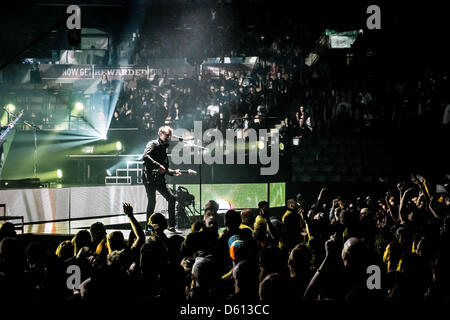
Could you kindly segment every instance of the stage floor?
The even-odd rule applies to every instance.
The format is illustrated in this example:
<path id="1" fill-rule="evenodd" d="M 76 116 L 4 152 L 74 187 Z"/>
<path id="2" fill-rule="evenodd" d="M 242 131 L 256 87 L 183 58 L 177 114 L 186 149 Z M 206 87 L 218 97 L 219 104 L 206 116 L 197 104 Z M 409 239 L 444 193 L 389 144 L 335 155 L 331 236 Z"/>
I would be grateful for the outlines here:
<path id="1" fill-rule="evenodd" d="M 0 189 L 0 217 L 4 215 L 8 216 L 23 217 L 24 223 L 24 233 L 55 234 L 74 234 L 79 230 L 87 228 L 96 221 L 102 222 L 109 230 L 120 230 L 127 234 L 131 231 L 128 218 L 123 214 L 122 202 L 132 203 L 137 220 L 145 226 L 146 220 L 147 197 L 144 186 L 140 184 L 118 184 L 114 185 L 75 186 L 61 185 L 54 185 L 50 187 L 43 187 L 15 189 Z M 219 216 L 231 208 L 238 210 L 249 208 L 257 208 L 259 201 L 269 201 L 271 208 L 285 207 L 285 182 L 268 182 L 264 183 L 210 184 L 191 184 L 169 185 L 174 191 L 181 187 L 194 198 L 187 213 L 192 222 L 201 218 L 200 208 L 212 199 L 217 201 L 220 207 Z M 168 202 L 157 192 L 155 212 L 159 212 L 168 217 Z M 188 232 L 189 221 L 185 226 L 183 233 Z M 12 222 L 17 224 L 21 221 L 16 219 Z M 1 211 L 3 203 L 5 210 Z"/>
<path id="2" fill-rule="evenodd" d="M 19 217 L 23 215 L 24 225 L 24 233 L 45 233 L 74 234 L 79 230 L 87 228 L 96 221 L 100 221 L 111 230 L 121 230 L 125 233 L 129 232 L 129 220 L 123 213 L 122 202 L 128 202 L 132 204 L 137 220 L 144 224 L 146 220 L 146 213 L 147 200 L 144 185 L 116 185 L 114 186 L 95 186 L 48 188 L 14 189 L 0 190 L 0 204 L 5 204 L 5 210 L 0 215 Z M 167 216 L 167 201 L 157 192 L 155 212 L 161 212 Z M 16 223 L 21 222 L 16 219 L 10 221 Z"/>

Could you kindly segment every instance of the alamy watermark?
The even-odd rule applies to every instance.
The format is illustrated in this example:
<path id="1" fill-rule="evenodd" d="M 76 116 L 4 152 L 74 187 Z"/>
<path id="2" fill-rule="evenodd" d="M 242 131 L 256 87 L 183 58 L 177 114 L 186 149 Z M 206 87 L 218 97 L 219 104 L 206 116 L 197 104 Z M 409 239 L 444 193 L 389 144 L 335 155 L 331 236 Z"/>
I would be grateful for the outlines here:
<path id="1" fill-rule="evenodd" d="M 75 30 L 80 30 L 81 28 L 81 9 L 79 6 L 75 5 L 71 5 L 67 7 L 66 13 L 71 15 L 67 17 L 66 24 L 67 29 L 72 30 L 77 29 Z"/>
<path id="2" fill-rule="evenodd" d="M 220 130 L 214 129 L 209 129 L 203 132 L 202 121 L 194 121 L 194 139 L 195 143 L 207 149 L 206 151 L 181 142 L 176 143 L 172 151 L 172 161 L 175 165 L 184 164 L 200 164 L 204 163 L 209 165 L 214 164 L 259 164 L 269 166 L 260 168 L 260 175 L 275 175 L 279 169 L 279 152 L 280 148 L 278 131 L 271 132 L 264 129 L 257 130 L 250 128 L 245 131 L 245 136 L 241 131 L 230 129 L 225 130 L 225 138 Z M 174 134 L 180 136 L 185 136 L 189 131 L 180 128 L 174 130 Z M 214 140 L 207 145 L 203 146 L 203 141 L 211 139 Z"/>
<path id="3" fill-rule="evenodd" d="M 366 281 L 367 288 L 370 290 L 378 289 L 377 290 L 381 289 L 381 270 L 379 266 L 377 265 L 369 265 L 366 270 L 366 273 L 371 276 L 369 276 Z"/>
<path id="4" fill-rule="evenodd" d="M 79 266 L 77 265 L 69 265 L 66 270 L 66 273 L 69 275 L 66 281 L 66 285 L 69 290 L 79 290 L 81 282 L 81 270 Z"/>
<path id="5" fill-rule="evenodd" d="M 379 6 L 375 5 L 371 5 L 367 7 L 366 13 L 371 15 L 367 18 L 366 23 L 367 28 L 371 30 L 376 29 L 381 29 L 381 10 Z"/>

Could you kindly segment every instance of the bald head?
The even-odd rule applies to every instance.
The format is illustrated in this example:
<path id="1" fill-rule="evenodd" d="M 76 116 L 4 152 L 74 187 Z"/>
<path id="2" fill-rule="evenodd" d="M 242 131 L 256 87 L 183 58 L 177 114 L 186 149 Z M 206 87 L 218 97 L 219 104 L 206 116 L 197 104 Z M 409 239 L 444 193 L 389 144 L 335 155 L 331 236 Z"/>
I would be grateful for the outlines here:
<path id="1" fill-rule="evenodd" d="M 350 267 L 358 266 L 363 262 L 364 248 L 363 244 L 359 239 L 355 237 L 351 237 L 345 242 L 343 247 L 341 256 L 344 263 L 345 267 L 352 266 Z"/>

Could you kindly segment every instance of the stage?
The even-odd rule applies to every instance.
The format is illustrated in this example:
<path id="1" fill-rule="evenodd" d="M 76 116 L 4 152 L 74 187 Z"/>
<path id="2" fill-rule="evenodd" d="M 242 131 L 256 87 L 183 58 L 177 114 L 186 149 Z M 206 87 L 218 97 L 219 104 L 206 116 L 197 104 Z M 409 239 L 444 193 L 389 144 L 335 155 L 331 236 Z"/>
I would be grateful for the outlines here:
<path id="1" fill-rule="evenodd" d="M 129 223 L 128 218 L 123 214 L 122 202 L 132 203 L 137 220 L 144 223 L 146 219 L 145 211 L 147 203 L 146 193 L 143 185 L 116 185 L 112 186 L 73 187 L 51 188 L 35 188 L 0 190 L 0 204 L 5 204 L 6 210 L 6 216 L 23 216 L 24 226 L 24 233 L 46 233 L 73 234 L 82 229 L 88 228 L 93 222 L 100 221 L 109 229 L 121 229 L 124 225 Z M 167 213 L 167 201 L 157 192 L 157 201 L 155 211 Z"/>
<path id="2" fill-rule="evenodd" d="M 123 213 L 122 202 L 128 202 L 132 204 L 136 218 L 143 226 L 146 222 L 146 213 L 147 199 L 145 189 L 142 184 L 117 184 L 115 185 L 73 186 L 54 185 L 53 187 L 19 188 L 4 189 L 0 190 L 0 204 L 5 204 L 5 211 L 0 211 L 0 216 L 23 217 L 23 233 L 56 234 L 74 234 L 80 230 L 88 228 L 93 222 L 100 221 L 105 225 L 109 232 L 120 229 L 126 237 L 130 231 L 129 220 Z M 212 199 L 217 201 L 220 206 L 219 215 L 230 209 L 256 208 L 259 201 L 268 200 L 274 208 L 284 206 L 285 196 L 285 182 L 278 183 L 250 183 L 228 184 L 203 184 L 201 188 L 199 184 L 168 185 L 175 191 L 181 186 L 195 197 L 194 203 L 188 207 L 191 211 L 186 213 L 191 220 L 201 219 L 200 203 L 204 204 Z M 161 212 L 167 217 L 168 202 L 157 192 L 155 212 Z M 10 221 L 20 228 L 21 220 L 15 219 Z M 188 226 L 180 228 L 183 233 L 187 232 Z"/>

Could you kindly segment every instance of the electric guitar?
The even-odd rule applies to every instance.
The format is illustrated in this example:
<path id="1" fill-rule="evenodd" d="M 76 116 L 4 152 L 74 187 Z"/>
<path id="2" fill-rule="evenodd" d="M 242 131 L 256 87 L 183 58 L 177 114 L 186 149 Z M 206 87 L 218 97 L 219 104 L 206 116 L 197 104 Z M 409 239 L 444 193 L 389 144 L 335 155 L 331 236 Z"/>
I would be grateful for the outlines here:
<path id="1" fill-rule="evenodd" d="M 151 172 L 151 174 L 146 175 L 146 178 L 149 183 L 162 182 L 165 180 L 164 178 L 165 174 L 166 176 L 167 170 L 163 173 L 162 174 L 157 170 L 159 169 L 153 169 Z M 189 169 L 187 170 L 180 170 L 181 174 L 197 175 L 197 172 L 193 170 Z"/>
<path id="2" fill-rule="evenodd" d="M 193 170 L 189 169 L 187 170 L 178 170 L 181 172 L 179 173 L 192 175 L 197 175 L 197 172 Z M 152 173 L 156 173 L 163 176 L 164 175 L 167 173 L 167 169 L 164 174 L 159 173 L 158 169 L 154 169 L 153 168 Z"/>
<path id="3" fill-rule="evenodd" d="M 0 145 L 2 145 L 5 141 L 6 136 L 7 136 L 10 131 L 14 126 L 17 122 L 22 116 L 24 112 L 23 110 L 22 110 L 13 122 L 9 124 L 7 129 L 1 134 L 0 139 Z"/>

